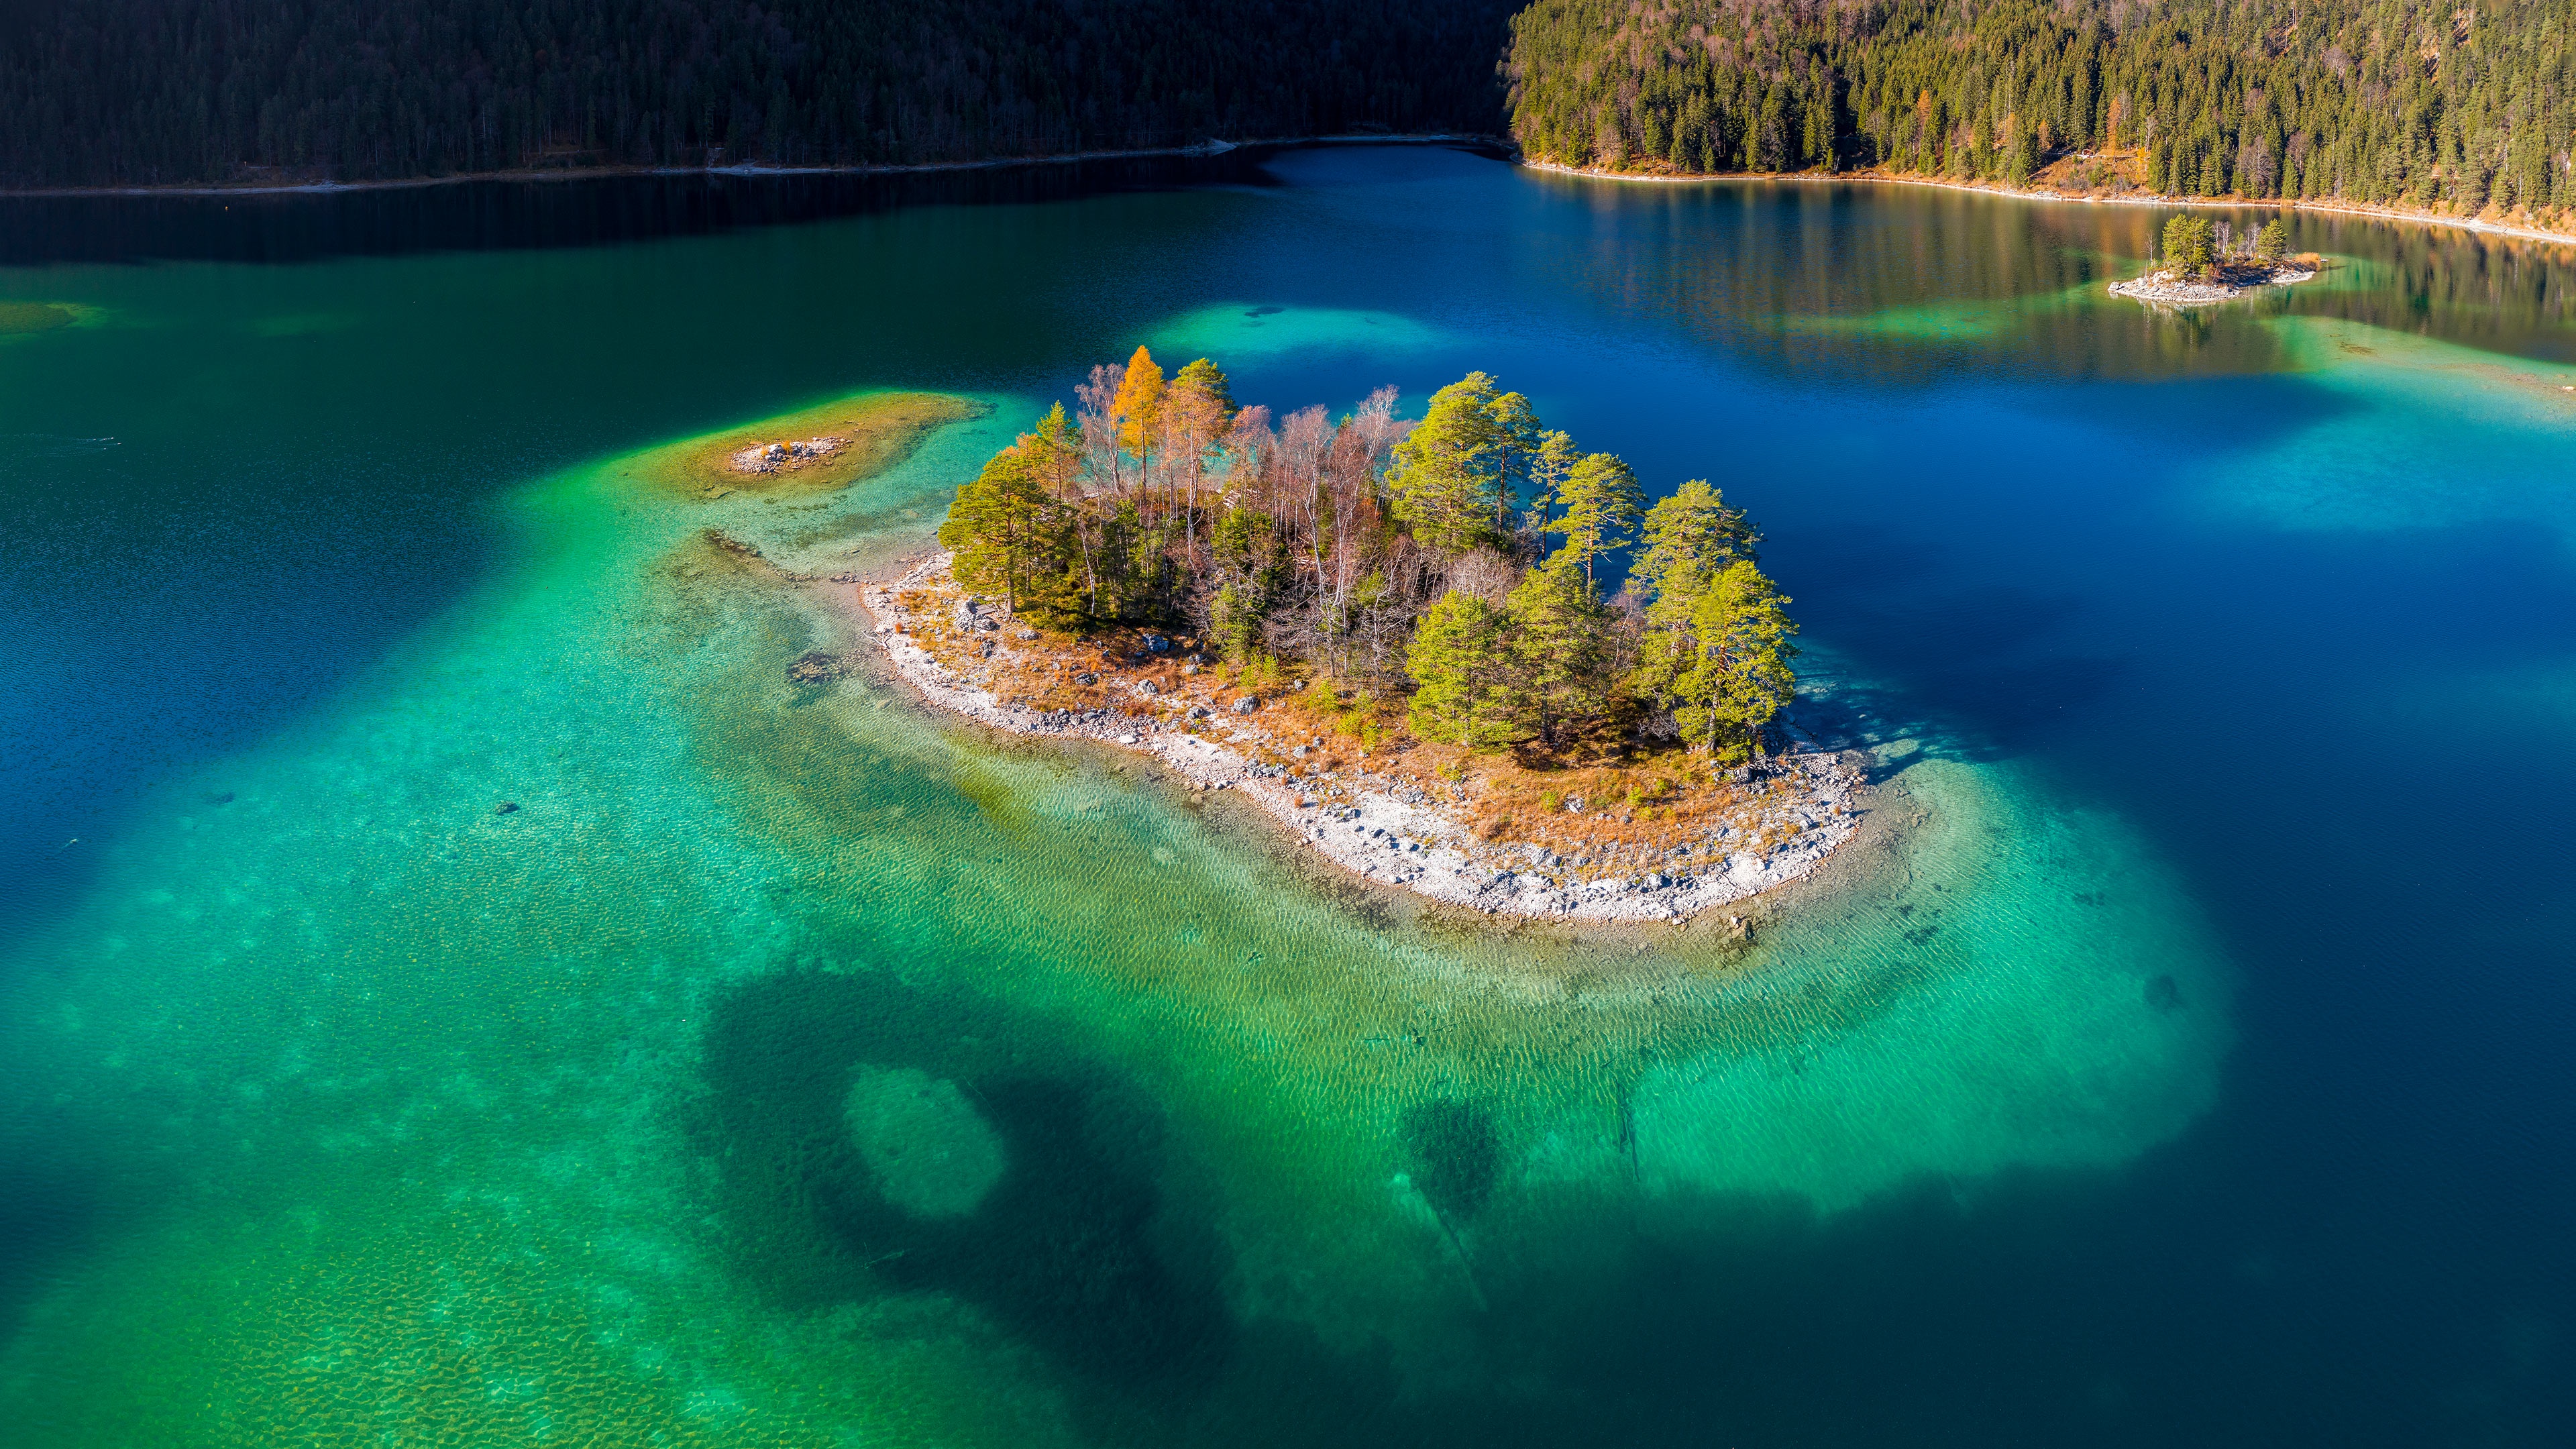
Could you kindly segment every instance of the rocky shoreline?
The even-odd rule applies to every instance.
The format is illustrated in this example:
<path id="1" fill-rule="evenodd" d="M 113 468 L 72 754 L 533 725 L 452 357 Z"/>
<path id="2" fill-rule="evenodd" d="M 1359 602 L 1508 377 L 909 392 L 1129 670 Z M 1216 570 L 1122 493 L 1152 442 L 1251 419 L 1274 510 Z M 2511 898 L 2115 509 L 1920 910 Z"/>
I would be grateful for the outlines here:
<path id="1" fill-rule="evenodd" d="M 943 553 L 920 560 L 894 581 L 861 583 L 852 593 L 869 632 L 898 674 L 928 702 L 986 725 L 1022 735 L 1095 741 L 1153 756 L 1201 791 L 1233 791 L 1296 833 L 1305 844 L 1356 875 L 1485 914 L 1595 921 L 1678 922 L 1807 877 L 1857 831 L 1870 791 L 1865 756 L 1813 749 L 1774 755 L 1766 766 L 1771 793 L 1758 826 L 1722 827 L 1667 846 L 1659 868 L 1590 876 L 1562 853 L 1542 846 L 1479 839 L 1420 782 L 1394 769 L 1332 768 L 1313 752 L 1320 742 L 1281 733 L 1288 714 L 1249 689 L 1224 702 L 1212 680 L 1204 692 L 1164 691 L 1141 679 L 1119 701 L 1082 709 L 1037 708 L 1002 698 L 981 666 L 1007 668 L 1016 647 L 1038 637 L 992 606 L 960 594 L 948 577 L 949 557 Z M 965 670 L 940 661 L 924 643 L 971 640 Z M 807 681 L 823 677 L 808 661 L 800 661 Z M 1743 917 L 1729 918 L 1737 933 L 1750 931 Z"/>

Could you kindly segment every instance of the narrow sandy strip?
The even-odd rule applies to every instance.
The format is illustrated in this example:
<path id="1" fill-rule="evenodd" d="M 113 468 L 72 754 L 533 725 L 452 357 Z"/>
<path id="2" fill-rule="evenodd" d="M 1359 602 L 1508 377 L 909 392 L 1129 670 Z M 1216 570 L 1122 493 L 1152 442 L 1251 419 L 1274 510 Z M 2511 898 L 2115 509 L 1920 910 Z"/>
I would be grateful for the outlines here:
<path id="1" fill-rule="evenodd" d="M 1489 134 L 1463 133 L 1365 133 L 1259 138 L 1232 142 L 1214 139 L 1180 146 L 1103 150 L 906 164 L 778 165 L 750 162 L 702 166 L 619 165 L 461 172 L 432 176 L 343 181 L 138 184 L 42 188 L 0 188 L 0 197 L 321 195 L 360 191 L 410 189 L 489 181 L 512 182 L 578 181 L 620 177 L 683 177 L 887 176 L 982 171 L 1148 158 L 1216 156 L 1242 148 L 1361 145 L 1474 145 L 1507 147 L 1508 143 Z"/>
<path id="2" fill-rule="evenodd" d="M 1532 170 L 1587 179 L 1658 184 L 1701 184 L 1715 182 L 1771 181 L 1820 184 L 1857 183 L 1918 186 L 2031 201 L 2118 206 L 2275 208 L 2426 225 L 2523 240 L 2576 245 L 2576 234 L 2490 221 L 2329 200 L 2272 198 L 2174 197 L 2143 191 L 2121 196 L 2076 195 L 2052 190 L 2032 190 L 1985 183 L 1876 172 L 1721 173 L 1662 175 L 1613 172 L 1521 158 L 1517 164 Z"/>
<path id="3" fill-rule="evenodd" d="M 861 583 L 851 594 L 895 671 L 930 703 L 996 728 L 1024 735 L 1092 740 L 1150 755 L 1199 788 L 1239 792 L 1317 851 L 1360 876 L 1484 913 L 1604 921 L 1679 921 L 1808 876 L 1857 830 L 1869 787 L 1861 756 L 1811 750 L 1774 757 L 1773 766 L 1796 784 L 1780 811 L 1800 822 L 1797 834 L 1769 846 L 1743 845 L 1725 853 L 1696 849 L 1657 873 L 1580 880 L 1560 857 L 1533 858 L 1533 848 L 1478 841 L 1454 818 L 1430 803 L 1396 797 L 1364 771 L 1298 776 L 1295 764 L 1264 764 L 1259 753 L 1280 753 L 1258 711 L 1213 713 L 1194 721 L 1182 700 L 1137 701 L 1137 713 L 1123 707 L 1042 711 L 1008 702 L 938 661 L 916 641 L 927 631 L 959 628 L 956 618 L 906 608 L 901 596 L 943 584 L 951 561 L 945 553 L 921 560 L 893 583 Z M 994 627 L 987 636 L 996 655 L 1007 661 L 1010 631 Z M 1317 793 L 1328 783 L 1348 793 L 1347 803 Z"/>

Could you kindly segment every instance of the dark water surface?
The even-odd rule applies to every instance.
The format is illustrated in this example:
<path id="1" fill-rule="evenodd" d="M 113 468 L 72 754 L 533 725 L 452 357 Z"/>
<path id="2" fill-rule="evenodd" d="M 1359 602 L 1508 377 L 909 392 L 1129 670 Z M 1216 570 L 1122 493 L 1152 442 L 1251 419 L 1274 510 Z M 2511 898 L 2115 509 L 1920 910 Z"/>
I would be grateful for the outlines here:
<path id="1" fill-rule="evenodd" d="M 2318 283 L 2190 317 L 2109 299 L 2165 213 L 1842 186 L 1577 183 L 1447 151 L 1362 149 L 927 185 L 687 180 L 307 198 L 0 204 L 1 302 L 0 387 L 10 643 L 0 664 L 0 1421 L 19 1444 L 698 1443 L 2562 1444 L 2576 1438 L 2576 848 L 2576 260 L 2488 238 L 2294 216 L 2293 241 L 2339 261 Z M 961 476 L 1084 372 L 1144 342 L 1170 365 L 1206 353 L 1277 410 L 1489 371 L 1660 488 L 1705 475 L 1754 512 L 1835 706 L 1864 712 L 1910 828 L 1738 958 L 1701 934 L 1490 938 L 1333 890 L 1268 848 L 1265 830 L 1085 761 L 950 733 L 872 678 L 798 694 L 781 666 L 847 625 L 723 567 L 693 541 L 712 524 L 822 572 L 918 541 Z M 993 405 L 893 471 L 825 500 L 699 502 L 654 485 L 665 444 L 883 386 L 959 392 Z"/>

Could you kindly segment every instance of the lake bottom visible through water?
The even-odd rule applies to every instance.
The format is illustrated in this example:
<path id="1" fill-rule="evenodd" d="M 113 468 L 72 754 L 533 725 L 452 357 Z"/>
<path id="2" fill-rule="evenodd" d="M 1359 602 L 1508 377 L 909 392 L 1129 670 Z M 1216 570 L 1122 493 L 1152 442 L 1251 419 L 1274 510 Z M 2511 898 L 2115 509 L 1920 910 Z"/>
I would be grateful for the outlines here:
<path id="1" fill-rule="evenodd" d="M 2136 607 L 2195 532 L 2211 559 L 2323 537 L 2564 519 L 2533 481 L 2569 426 L 2533 373 L 2343 320 L 2271 319 L 2271 344 L 2303 365 L 2304 430 L 2180 464 L 2113 462 L 2107 483 L 2156 500 L 2133 544 L 2008 468 L 1916 469 L 1956 515 L 1898 535 L 1906 500 L 1860 460 L 1906 440 L 1854 432 L 1847 481 L 1793 489 L 1759 456 L 1727 487 L 1772 522 L 1774 565 L 1808 601 L 1810 694 L 1869 751 L 1882 793 L 1862 840 L 1768 910 L 1750 947 L 1711 927 L 1596 932 L 1461 919 L 1339 881 L 1252 813 L 1194 801 L 1116 756 L 1007 741 L 929 712 L 872 664 L 824 687 L 790 684 L 785 665 L 811 647 L 864 658 L 851 616 L 704 541 L 718 528 L 791 570 L 869 571 L 920 545 L 957 482 L 1068 385 L 1069 366 L 911 366 L 880 385 L 957 392 L 979 406 L 895 467 L 820 499 L 698 498 L 655 481 L 697 429 L 587 450 L 490 490 L 485 564 L 310 702 L 234 746 L 166 764 L 5 946 L 5 1137 L 26 1231 L 0 1286 L 0 1416 L 32 1443 L 1652 1443 L 2143 1442 L 2182 1429 L 2269 1443 L 2357 1352 L 2279 1304 L 2350 1301 L 2285 1235 L 2235 1100 L 2265 1079 L 2285 967 L 2227 888 L 2278 866 L 2192 854 L 2148 789 L 2102 783 L 2116 744 L 2202 807 L 2201 773 L 2155 757 L 2178 727 L 2163 635 L 2198 616 Z M 1292 406 L 1401 368 L 1410 398 L 1483 349 L 1524 364 L 1540 407 L 1662 474 L 1722 467 L 1687 430 L 1620 443 L 1619 408 L 1538 356 L 1552 341 L 1625 364 L 1687 344 L 1564 301 L 1479 343 L 1481 294 L 1436 308 L 1287 271 L 1269 311 L 1194 276 L 1084 346 L 1238 357 L 1238 391 Z M 2487 1423 L 2491 1442 L 2541 1442 L 2563 1327 L 2547 1308 L 2509 1305 L 2477 1348 L 2488 1409 L 2428 1383 L 2395 1391 L 2418 1424 Z M 1486 161 L 1302 161 L 1328 221 L 1348 188 L 1489 200 Z M 2486 485 L 2431 497 L 2365 461 L 2426 435 L 2428 417 L 2488 447 Z M 1988 392 L 1950 411 L 1913 393 L 1894 403 L 1935 457 L 2014 400 Z M 279 377 L 376 347 L 364 325 L 272 342 Z M 849 260 L 797 228 L 669 246 L 786 249 L 789 278 Z M 1056 204 L 1168 215 L 1281 201 L 1183 192 Z M 509 253 L 346 264 L 481 284 Z M 1689 363 L 1638 372 L 1643 407 L 1698 386 L 1745 400 Z M 2538 649 L 2513 686 L 2533 720 L 2564 702 Z M 2270 1341 L 2267 1386 L 2212 1364 L 2242 1334 Z M 149 268 L 98 304 L 179 315 Z M 2155 407 L 2201 408 L 2207 380 L 2134 384 Z M 2226 644 L 2218 679 L 2280 673 L 2262 647 Z M 2066 647 L 2003 616 L 2096 621 Z M 2012 720 L 2031 698 L 2115 725 Z M 2107 706 L 2067 687 L 2076 660 L 2100 664 Z M 1051 226 L 1001 207 L 939 224 Z M 2038 426 L 2080 434 L 2099 395 Z M 928 226 L 906 212 L 819 229 Z M 819 396 L 763 383 L 781 413 Z M 2230 1227 L 2209 1200 L 2261 1202 Z M 1832 417 L 1877 406 L 1846 386 Z"/>

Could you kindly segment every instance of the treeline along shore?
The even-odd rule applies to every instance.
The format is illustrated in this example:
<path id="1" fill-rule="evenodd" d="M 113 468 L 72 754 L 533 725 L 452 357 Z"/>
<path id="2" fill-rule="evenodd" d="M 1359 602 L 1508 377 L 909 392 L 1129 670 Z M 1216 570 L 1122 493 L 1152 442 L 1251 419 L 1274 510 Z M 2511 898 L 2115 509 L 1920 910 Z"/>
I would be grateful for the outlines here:
<path id="1" fill-rule="evenodd" d="M 1807 172 L 1878 175 L 2068 195 L 2348 205 L 2548 231 L 2576 229 L 2570 148 L 2576 148 L 2576 0 L 2491 0 L 2460 7 L 2421 7 L 2398 0 L 2165 0 L 1899 0 L 1822 4 L 1537 0 L 1510 22 L 1511 134 L 1529 157 L 1583 171 L 1665 176 Z"/>
<path id="2" fill-rule="evenodd" d="M 1368 133 L 1503 135 L 1540 163 L 1621 176 L 1838 173 L 2086 197 L 2275 201 L 2576 233 L 2576 0 L 2489 0 L 2439 8 L 2392 0 L 1695 0 L 1646 7 L 1623 0 L 1389 0 L 1151 0 L 1079 7 L 1046 0 L 765 0 L 426 0 L 394 7 L 357 0 L 32 0 L 0 9 L 0 185 L 21 189 L 361 182 L 553 169 L 924 166 L 1177 149 L 1216 141 Z"/>
<path id="3" fill-rule="evenodd" d="M 0 185 L 23 189 L 379 181 L 555 168 L 905 166 L 1173 149 L 1225 138 L 1498 130 L 1503 0 L 1135 0 L 1089 5 L 1046 0 L 466 0 L 25 0 L 0 8 Z"/>

